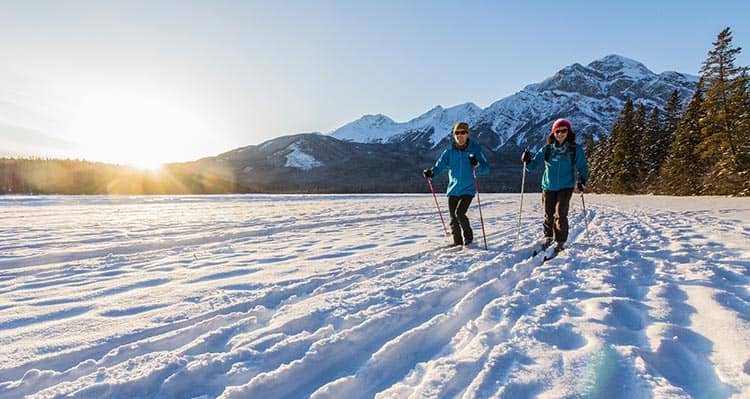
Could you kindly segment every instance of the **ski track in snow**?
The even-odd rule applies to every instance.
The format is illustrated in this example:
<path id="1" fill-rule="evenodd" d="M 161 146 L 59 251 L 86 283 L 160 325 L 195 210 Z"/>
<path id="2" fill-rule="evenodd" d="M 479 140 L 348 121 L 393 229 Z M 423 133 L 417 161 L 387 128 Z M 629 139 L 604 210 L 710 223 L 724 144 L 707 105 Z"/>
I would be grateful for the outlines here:
<path id="1" fill-rule="evenodd" d="M 468 398 L 750 398 L 750 203 L 749 199 L 587 195 L 588 234 L 578 196 L 572 198 L 570 248 L 545 264 L 530 255 L 541 232 L 539 194 L 526 195 L 520 240 L 516 242 L 519 195 L 481 194 L 489 251 L 484 251 L 476 202 L 469 211 L 475 232 L 475 246 L 465 249 L 448 248 L 430 195 L 116 197 L 0 197 L 0 398 Z"/>

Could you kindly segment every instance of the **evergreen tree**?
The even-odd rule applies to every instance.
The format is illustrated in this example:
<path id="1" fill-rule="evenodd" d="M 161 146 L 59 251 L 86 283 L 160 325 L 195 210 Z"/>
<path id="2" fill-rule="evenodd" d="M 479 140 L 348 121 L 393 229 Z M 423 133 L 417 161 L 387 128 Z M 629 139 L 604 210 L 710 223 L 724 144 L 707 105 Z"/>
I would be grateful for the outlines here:
<path id="1" fill-rule="evenodd" d="M 661 133 L 655 143 L 655 161 L 660 168 L 663 164 L 669 152 L 669 150 L 674 140 L 677 124 L 681 117 L 682 113 L 682 105 L 677 90 L 674 90 L 671 95 L 665 106 L 662 120 Z"/>
<path id="2" fill-rule="evenodd" d="M 632 100 L 628 99 L 618 120 L 613 126 L 611 136 L 612 144 L 612 159 L 608 166 L 608 173 L 612 175 L 610 186 L 611 192 L 623 194 L 632 192 L 637 173 L 636 166 L 633 161 L 633 144 L 632 136 L 634 133 L 635 118 Z"/>
<path id="3" fill-rule="evenodd" d="M 682 104 L 677 90 L 673 90 L 665 106 L 664 110 L 663 121 L 664 125 L 663 127 L 666 132 L 671 132 L 671 136 L 673 140 L 677 124 L 682 114 Z"/>
<path id="4" fill-rule="evenodd" d="M 589 178 L 587 182 L 587 187 L 592 187 L 594 179 L 594 172 L 593 170 L 595 162 L 596 151 L 599 144 L 595 140 L 593 134 L 588 134 L 584 136 L 583 144 L 584 146 L 584 153 L 586 158 L 589 165 Z"/>
<path id="5" fill-rule="evenodd" d="M 612 166 L 615 152 L 615 144 L 618 140 L 618 136 L 621 130 L 621 115 L 614 123 L 608 136 L 602 136 L 594 147 L 590 158 L 587 158 L 590 165 L 590 174 L 589 185 L 590 189 L 599 192 L 612 192 L 612 184 L 614 175 Z"/>
<path id="6" fill-rule="evenodd" d="M 587 134 L 586 136 L 585 134 L 583 141 L 584 149 L 584 153 L 586 157 L 587 161 L 591 159 L 594 152 L 595 146 L 596 145 L 594 139 L 593 135 L 589 134 Z"/>
<path id="7" fill-rule="evenodd" d="M 701 191 L 701 177 L 704 171 L 701 160 L 696 149 L 701 142 L 700 121 L 705 115 L 702 108 L 703 96 L 703 83 L 701 79 L 698 84 L 695 92 L 683 116 L 677 124 L 675 137 L 666 160 L 661 170 L 660 177 L 662 193 L 672 195 L 698 195 Z"/>
<path id="8" fill-rule="evenodd" d="M 607 174 L 609 161 L 607 155 L 609 151 L 609 138 L 603 137 L 594 145 L 591 156 L 587 156 L 590 166 L 590 177 L 588 183 L 590 189 L 599 192 L 609 192 L 609 183 L 611 176 Z"/>
<path id="9" fill-rule="evenodd" d="M 657 179 L 659 170 L 663 157 L 659 152 L 659 142 L 664 135 L 661 115 L 658 108 L 654 108 L 651 112 L 646 123 L 641 140 L 641 156 L 642 160 L 641 181 L 643 182 L 641 191 L 650 190 Z"/>
<path id="10" fill-rule="evenodd" d="M 750 154 L 747 150 L 747 146 L 739 140 L 748 132 L 742 130 L 743 118 L 748 112 L 747 67 L 735 67 L 734 62 L 742 48 L 732 46 L 732 35 L 730 29 L 726 27 L 718 36 L 703 65 L 701 77 L 706 85 L 705 99 L 702 103 L 702 110 L 705 116 L 700 123 L 702 140 L 698 148 L 701 158 L 712 166 L 704 178 L 704 188 L 706 194 L 741 194 L 748 185 L 748 174 Z"/>
<path id="11" fill-rule="evenodd" d="M 636 110 L 633 121 L 633 130 L 630 137 L 629 143 L 629 152 L 630 162 L 632 170 L 630 171 L 631 179 L 630 185 L 631 187 L 631 193 L 642 192 L 644 188 L 642 182 L 645 175 L 645 161 L 642 149 L 642 143 L 646 128 L 646 109 L 644 104 L 639 104 Z"/>
<path id="12" fill-rule="evenodd" d="M 750 140 L 744 139 L 740 141 L 740 166 L 739 177 L 742 183 L 741 188 L 737 195 L 750 196 Z M 745 100 L 744 103 L 744 111 L 740 118 L 738 125 L 738 130 L 742 132 L 750 132 L 750 94 L 750 78 L 746 69 L 741 78 L 744 83 L 743 91 Z"/>

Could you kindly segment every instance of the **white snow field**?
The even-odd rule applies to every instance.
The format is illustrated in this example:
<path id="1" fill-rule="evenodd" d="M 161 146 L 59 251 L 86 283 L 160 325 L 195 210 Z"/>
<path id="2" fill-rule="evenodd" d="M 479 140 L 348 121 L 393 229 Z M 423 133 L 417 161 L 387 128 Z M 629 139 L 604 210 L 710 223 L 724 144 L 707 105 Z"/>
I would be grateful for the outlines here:
<path id="1" fill-rule="evenodd" d="M 481 194 L 489 251 L 484 250 L 476 199 L 470 211 L 477 246 L 450 250 L 430 195 L 404 195 L 73 197 L 0 197 L 0 398 L 614 398 L 750 398 L 750 199 L 587 195 L 588 239 L 579 195 L 572 199 L 570 248 L 548 262 L 529 257 L 533 241 L 541 236 L 540 194 L 525 195 L 521 240 L 517 240 L 519 195 Z M 441 209 L 446 213 L 447 199 L 439 197 Z"/>

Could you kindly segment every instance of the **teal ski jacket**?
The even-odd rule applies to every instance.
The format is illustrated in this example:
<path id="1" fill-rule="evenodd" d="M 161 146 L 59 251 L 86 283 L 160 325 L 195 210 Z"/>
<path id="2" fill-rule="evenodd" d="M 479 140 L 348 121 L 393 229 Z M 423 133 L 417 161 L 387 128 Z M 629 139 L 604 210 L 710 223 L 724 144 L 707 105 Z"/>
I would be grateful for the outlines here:
<path id="1" fill-rule="evenodd" d="M 575 171 L 574 171 L 569 144 L 566 142 L 559 146 L 556 141 L 551 144 L 543 145 L 526 166 L 526 171 L 531 172 L 544 162 L 545 167 L 541 185 L 543 190 L 548 191 L 558 191 L 564 189 L 571 189 L 575 187 L 576 180 L 588 181 L 589 175 L 588 163 L 581 145 L 575 145 Z M 548 160 L 545 160 L 548 146 L 550 152 Z M 577 173 L 577 178 L 573 175 Z"/>
<path id="2" fill-rule="evenodd" d="M 472 153 L 478 159 L 478 165 L 476 171 L 480 176 L 489 173 L 489 164 L 479 144 L 469 139 L 466 148 L 460 150 L 454 143 L 442 153 L 432 169 L 434 177 L 438 176 L 447 169 L 449 173 L 449 183 L 447 189 L 447 196 L 475 195 L 476 191 L 474 182 L 472 169 L 469 158 Z"/>

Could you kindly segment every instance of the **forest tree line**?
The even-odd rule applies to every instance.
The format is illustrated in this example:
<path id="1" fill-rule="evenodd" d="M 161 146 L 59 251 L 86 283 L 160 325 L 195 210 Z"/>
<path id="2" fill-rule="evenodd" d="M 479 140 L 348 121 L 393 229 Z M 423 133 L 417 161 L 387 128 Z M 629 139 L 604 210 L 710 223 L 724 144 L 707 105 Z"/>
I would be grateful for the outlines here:
<path id="1" fill-rule="evenodd" d="M 237 183 L 225 174 L 221 176 L 210 173 L 198 173 L 188 164 L 169 164 L 157 171 L 142 170 L 128 166 L 78 160 L 43 159 L 35 158 L 0 158 L 0 186 L 3 194 L 58 194 L 87 195 L 110 194 L 205 194 L 238 192 Z"/>
<path id="2" fill-rule="evenodd" d="M 595 144 L 590 137 L 585 144 L 591 168 L 590 186 L 595 192 L 625 194 L 650 193 L 672 195 L 729 195 L 750 196 L 750 141 L 744 137 L 750 133 L 750 92 L 747 66 L 736 66 L 735 61 L 742 48 L 732 46 L 732 31 L 727 27 L 718 36 L 702 67 L 696 90 L 685 108 L 674 91 L 664 109 L 647 109 L 642 105 L 635 106 L 633 101 L 628 100 L 608 135 Z"/>

